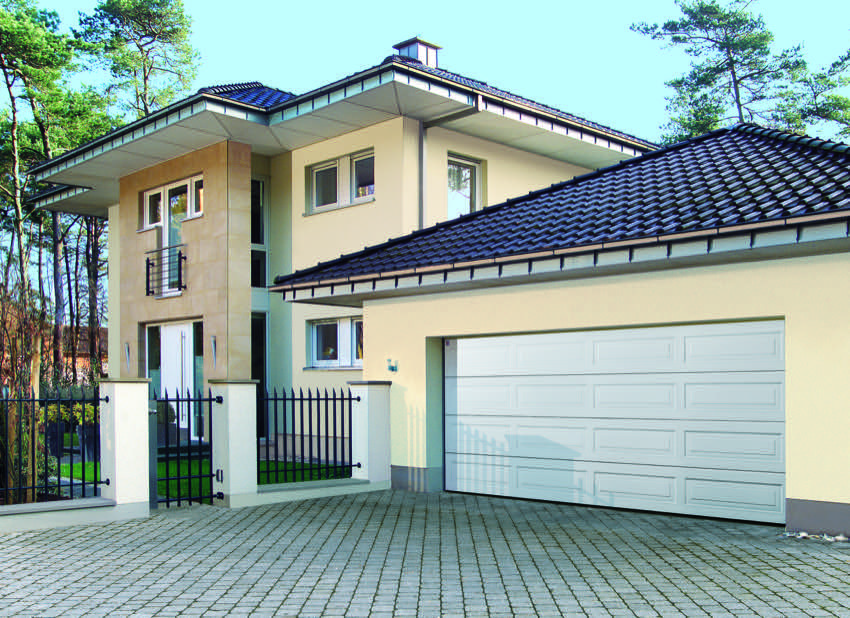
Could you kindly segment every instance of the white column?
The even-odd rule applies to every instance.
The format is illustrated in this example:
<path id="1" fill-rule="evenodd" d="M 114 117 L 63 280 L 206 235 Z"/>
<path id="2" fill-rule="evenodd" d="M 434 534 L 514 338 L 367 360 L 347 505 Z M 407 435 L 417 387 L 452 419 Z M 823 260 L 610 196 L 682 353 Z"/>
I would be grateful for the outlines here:
<path id="1" fill-rule="evenodd" d="M 101 403 L 100 435 L 101 439 L 101 478 L 108 479 L 110 484 L 101 486 L 101 497 L 114 500 L 117 505 L 134 505 L 134 510 L 138 507 L 137 516 L 146 516 L 149 508 L 149 423 L 148 402 L 149 388 L 147 379 L 108 379 L 100 382 L 100 396 L 109 400 Z"/>
<path id="2" fill-rule="evenodd" d="M 223 404 L 212 403 L 212 471 L 221 470 L 223 474 L 223 482 L 214 481 L 214 491 L 221 491 L 224 495 L 224 504 L 230 507 L 238 507 L 255 503 L 257 491 L 257 473 L 256 380 L 208 380 L 214 397 L 220 394 L 223 398 Z"/>
<path id="3" fill-rule="evenodd" d="M 390 391 L 391 381 L 353 381 L 348 383 L 353 397 L 361 399 L 352 403 L 352 463 L 360 462 L 362 467 L 352 469 L 352 478 L 368 480 L 373 483 L 390 481 Z"/>

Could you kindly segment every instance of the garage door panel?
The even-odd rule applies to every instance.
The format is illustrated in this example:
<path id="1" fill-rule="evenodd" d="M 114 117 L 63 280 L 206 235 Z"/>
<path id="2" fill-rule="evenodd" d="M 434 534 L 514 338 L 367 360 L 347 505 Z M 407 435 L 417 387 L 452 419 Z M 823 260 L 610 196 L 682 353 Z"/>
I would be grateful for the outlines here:
<path id="1" fill-rule="evenodd" d="M 676 483 L 676 476 L 672 473 L 664 474 L 661 469 L 655 470 L 650 474 L 636 474 L 633 469 L 621 467 L 621 470 L 597 471 L 594 475 L 594 496 L 605 503 L 612 506 L 620 506 L 635 503 L 673 506 L 677 501 Z"/>
<path id="2" fill-rule="evenodd" d="M 558 501 L 582 501 L 588 494 L 587 488 L 591 478 L 591 472 L 579 462 L 572 462 L 555 466 L 522 462 L 516 465 L 516 485 L 511 488 L 512 493 L 519 493 L 528 498 L 553 500 L 549 496 L 556 495 Z"/>
<path id="3" fill-rule="evenodd" d="M 767 516 L 769 520 L 779 523 L 783 522 L 785 496 L 781 479 L 772 482 L 751 480 L 725 480 L 698 478 L 685 478 L 685 494 L 686 504 L 695 510 L 701 510 L 708 514 L 728 517 L 730 511 L 740 514 L 740 518 L 761 518 L 760 514 Z"/>
<path id="4" fill-rule="evenodd" d="M 614 424 L 607 419 L 587 418 L 569 418 L 556 423 L 550 418 L 482 417 L 446 417 L 446 452 L 456 454 L 502 455 L 512 457 L 562 459 L 625 463 L 638 461 L 647 464 L 702 468 L 773 472 L 783 472 L 785 467 L 784 438 L 784 425 L 779 422 L 766 423 L 739 421 L 733 423 L 622 419 Z"/>
<path id="5" fill-rule="evenodd" d="M 488 456 L 446 455 L 446 490 L 567 502 L 619 508 L 647 509 L 684 514 L 756 520 L 777 523 L 784 523 L 784 474 L 710 470 L 595 462 L 565 461 Z"/>
<path id="6" fill-rule="evenodd" d="M 635 457 L 662 457 L 668 460 L 675 459 L 677 450 L 676 446 L 677 438 L 676 431 L 672 429 L 649 429 L 644 425 L 637 427 L 614 427 L 594 428 L 593 433 L 593 451 L 591 455 L 595 458 L 634 460 Z"/>
<path id="7" fill-rule="evenodd" d="M 713 463 L 713 467 L 741 469 L 745 467 L 780 472 L 784 471 L 784 435 L 780 426 L 773 432 L 766 431 L 764 427 L 755 427 L 751 425 L 749 430 L 742 426 L 735 431 L 725 430 L 688 430 L 684 432 L 684 453 L 686 461 Z M 748 467 L 745 462 L 749 462 L 753 468 Z"/>
<path id="8" fill-rule="evenodd" d="M 446 456 L 446 469 L 447 489 L 451 478 L 452 490 L 465 492 L 498 495 L 511 495 L 511 488 L 516 484 L 511 482 L 510 477 L 514 473 L 510 464 L 503 458 L 468 457 Z"/>
<path id="9" fill-rule="evenodd" d="M 771 321 L 567 332 L 464 339 L 447 341 L 446 376 L 460 376 L 613 373 L 635 373 L 693 371 L 784 371 L 784 322 Z"/>
<path id="10" fill-rule="evenodd" d="M 474 415 L 571 416 L 615 418 L 647 418 L 709 420 L 734 420 L 742 418 L 776 421 L 784 421 L 784 372 L 690 373 L 635 375 L 608 374 L 572 376 L 526 376 L 448 377 L 445 382 L 445 410 L 447 415 Z"/>
<path id="11" fill-rule="evenodd" d="M 690 325 L 494 337 L 446 341 L 445 414 L 446 488 L 450 490 L 700 515 L 783 523 L 785 502 L 784 323 L 776 321 Z"/>
<path id="12" fill-rule="evenodd" d="M 684 336 L 685 351 L 684 360 L 691 369 L 720 371 L 762 369 L 784 370 L 784 323 L 769 322 L 764 325 L 755 326 L 750 323 L 739 326 L 739 332 L 713 332 L 709 334 Z"/>

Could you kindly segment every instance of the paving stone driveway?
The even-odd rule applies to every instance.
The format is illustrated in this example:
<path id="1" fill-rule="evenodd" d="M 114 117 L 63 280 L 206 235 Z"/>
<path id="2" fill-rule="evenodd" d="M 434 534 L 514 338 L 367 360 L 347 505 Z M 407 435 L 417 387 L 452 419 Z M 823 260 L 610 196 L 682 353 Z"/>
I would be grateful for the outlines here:
<path id="1" fill-rule="evenodd" d="M 786 538 L 775 527 L 454 494 L 417 494 L 394 490 L 238 510 L 203 507 L 163 511 L 146 520 L 0 535 L 0 615 L 132 614 L 425 616 L 572 615 L 689 615 L 850 615 L 850 544 Z"/>

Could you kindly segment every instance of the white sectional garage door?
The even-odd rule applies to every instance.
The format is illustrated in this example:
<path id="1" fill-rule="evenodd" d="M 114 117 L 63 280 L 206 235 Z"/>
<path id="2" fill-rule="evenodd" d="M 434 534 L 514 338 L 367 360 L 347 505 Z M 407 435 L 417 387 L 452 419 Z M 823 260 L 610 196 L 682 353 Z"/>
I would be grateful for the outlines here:
<path id="1" fill-rule="evenodd" d="M 445 469 L 447 490 L 780 523 L 784 523 L 784 322 L 762 321 L 474 338 L 445 341 Z"/>

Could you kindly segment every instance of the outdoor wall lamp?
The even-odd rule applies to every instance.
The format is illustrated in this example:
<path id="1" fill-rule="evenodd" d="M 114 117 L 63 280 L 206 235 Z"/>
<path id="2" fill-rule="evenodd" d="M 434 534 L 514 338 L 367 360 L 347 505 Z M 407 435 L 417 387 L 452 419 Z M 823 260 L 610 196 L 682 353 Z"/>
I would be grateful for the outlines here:
<path id="1" fill-rule="evenodd" d="M 398 360 L 394 361 L 391 359 L 387 359 L 388 366 L 387 367 L 390 372 L 397 372 L 398 370 Z"/>

